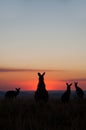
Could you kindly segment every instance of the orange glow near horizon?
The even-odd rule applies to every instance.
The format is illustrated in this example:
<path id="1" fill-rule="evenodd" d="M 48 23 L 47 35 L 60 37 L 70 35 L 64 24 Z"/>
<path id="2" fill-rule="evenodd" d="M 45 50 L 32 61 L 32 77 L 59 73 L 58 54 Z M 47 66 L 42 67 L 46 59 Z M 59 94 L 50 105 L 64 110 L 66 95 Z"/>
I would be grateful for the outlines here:
<path id="1" fill-rule="evenodd" d="M 20 87 L 22 91 L 25 90 L 35 90 L 37 89 L 38 81 L 38 77 L 37 73 L 39 72 L 33 71 L 29 72 L 4 72 L 0 73 L 0 90 L 4 90 L 15 89 L 15 88 Z M 50 71 L 52 72 L 46 72 L 44 79 L 44 80 L 46 87 L 47 90 L 65 90 L 66 88 L 66 82 L 69 82 L 70 83 L 75 81 L 73 80 L 71 80 L 72 78 L 70 74 L 67 72 L 66 74 L 64 71 L 60 72 L 55 73 L 57 72 L 55 71 L 56 72 L 52 71 L 54 72 Z M 78 75 L 78 79 L 80 79 L 80 80 L 76 80 L 77 79 L 75 76 L 74 78 L 76 79 L 74 80 L 80 82 L 79 83 L 79 87 L 80 86 L 85 90 L 86 88 L 85 83 L 86 85 L 86 81 L 84 77 L 83 79 L 81 76 L 81 80 L 80 77 L 80 75 L 81 73 Z M 72 90 L 76 88 L 74 88 L 74 83 L 71 88 Z M 68 76 L 69 74 L 69 78 L 68 80 Z M 74 72 L 74 77 L 75 75 L 75 74 Z M 63 72 L 63 76 L 62 74 Z M 60 73 L 60 77 L 59 75 Z M 73 75 L 73 72 L 72 73 Z"/>
<path id="2" fill-rule="evenodd" d="M 0 82 L 0 89 L 2 90 L 6 90 L 18 88 L 20 87 L 22 92 L 23 91 L 25 90 L 26 91 L 35 91 L 37 89 L 38 81 L 34 81 L 36 80 L 32 81 L 24 81 L 10 82 Z M 48 90 L 66 90 L 66 82 L 64 81 L 46 81 L 45 83 L 47 91 Z M 86 82 L 82 81 L 84 82 L 79 82 L 79 86 L 82 86 L 82 90 L 83 88 L 85 91 L 85 86 Z M 71 90 L 74 90 L 75 89 L 74 84 L 71 86 Z"/>
<path id="3" fill-rule="evenodd" d="M 14 84 L 21 87 L 23 90 L 36 90 L 37 89 L 38 81 L 27 81 L 23 82 L 15 82 Z M 62 90 L 63 89 L 62 85 L 63 87 L 63 82 L 55 81 L 46 81 L 45 83 L 47 91 L 48 90 Z"/>

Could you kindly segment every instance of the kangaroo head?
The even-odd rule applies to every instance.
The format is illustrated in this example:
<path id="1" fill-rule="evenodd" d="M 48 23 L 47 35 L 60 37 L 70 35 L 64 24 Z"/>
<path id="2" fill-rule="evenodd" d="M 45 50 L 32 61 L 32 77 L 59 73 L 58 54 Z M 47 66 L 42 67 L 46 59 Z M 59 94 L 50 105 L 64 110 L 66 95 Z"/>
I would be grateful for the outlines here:
<path id="1" fill-rule="evenodd" d="M 74 82 L 75 86 L 77 86 L 78 82 Z"/>
<path id="2" fill-rule="evenodd" d="M 70 90 L 70 85 L 71 87 L 72 83 L 70 84 L 66 83 L 67 87 L 67 90 Z"/>
<path id="3" fill-rule="evenodd" d="M 43 74 L 42 74 L 38 72 L 39 80 L 39 82 L 43 82 L 44 80 L 45 71 Z"/>
<path id="4" fill-rule="evenodd" d="M 20 92 L 20 88 L 16 88 L 16 92 L 20 93 L 18 92 Z"/>

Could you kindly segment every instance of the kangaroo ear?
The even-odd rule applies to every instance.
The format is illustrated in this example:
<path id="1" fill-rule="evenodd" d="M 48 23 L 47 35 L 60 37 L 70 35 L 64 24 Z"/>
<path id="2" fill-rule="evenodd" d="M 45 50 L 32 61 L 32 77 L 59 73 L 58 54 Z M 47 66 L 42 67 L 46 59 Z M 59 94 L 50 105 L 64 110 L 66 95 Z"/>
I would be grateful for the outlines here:
<path id="1" fill-rule="evenodd" d="M 68 86 L 68 83 L 65 84 Z"/>
<path id="2" fill-rule="evenodd" d="M 77 84 L 79 83 L 77 82 L 76 82 Z"/>
<path id="3" fill-rule="evenodd" d="M 72 84 L 71 82 L 70 87 Z"/>
<path id="4" fill-rule="evenodd" d="M 17 91 L 21 89 L 19 88 L 15 88 Z"/>
<path id="5" fill-rule="evenodd" d="M 78 84 L 78 82 L 74 82 L 74 84 Z"/>
<path id="6" fill-rule="evenodd" d="M 72 84 L 71 82 L 70 84 L 66 83 L 67 86 L 71 86 Z"/>
<path id="7" fill-rule="evenodd" d="M 42 75 L 44 76 L 45 75 L 45 71 Z"/>
<path id="8" fill-rule="evenodd" d="M 73 83 L 76 84 L 76 82 Z"/>
<path id="9" fill-rule="evenodd" d="M 40 78 L 41 75 L 38 71 L 38 75 Z"/>

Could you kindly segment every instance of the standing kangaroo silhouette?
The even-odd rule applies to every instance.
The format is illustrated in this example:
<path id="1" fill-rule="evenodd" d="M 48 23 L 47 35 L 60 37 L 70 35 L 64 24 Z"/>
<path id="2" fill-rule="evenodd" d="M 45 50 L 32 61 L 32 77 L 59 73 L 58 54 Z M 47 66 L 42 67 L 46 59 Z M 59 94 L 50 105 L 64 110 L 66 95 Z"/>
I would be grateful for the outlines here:
<path id="1" fill-rule="evenodd" d="M 70 84 L 66 83 L 67 87 L 67 89 L 63 94 L 61 98 L 62 102 L 65 103 L 69 101 L 70 100 L 70 96 L 71 92 L 70 87 L 72 84 L 73 83 Z"/>
<path id="2" fill-rule="evenodd" d="M 16 97 L 19 93 L 20 92 L 20 88 L 16 88 L 16 91 L 10 90 L 12 91 L 8 91 L 5 93 L 5 97 L 8 98 L 16 98 Z"/>
<path id="3" fill-rule="evenodd" d="M 74 82 L 76 90 L 76 93 L 79 98 L 83 98 L 84 94 L 84 92 L 78 85 L 77 86 L 78 82 Z"/>
<path id="4" fill-rule="evenodd" d="M 43 74 L 39 73 L 38 74 L 39 78 L 38 87 L 37 85 L 37 90 L 35 92 L 35 98 L 36 102 L 47 102 L 48 100 L 48 91 L 47 91 L 45 86 L 44 79 L 45 71 Z"/>

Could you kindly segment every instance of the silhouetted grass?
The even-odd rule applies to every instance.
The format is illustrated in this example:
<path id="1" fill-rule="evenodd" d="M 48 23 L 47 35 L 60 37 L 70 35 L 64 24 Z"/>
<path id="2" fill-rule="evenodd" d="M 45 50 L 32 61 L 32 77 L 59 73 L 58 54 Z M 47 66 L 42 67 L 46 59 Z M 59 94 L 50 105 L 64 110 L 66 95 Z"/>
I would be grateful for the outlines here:
<path id="1" fill-rule="evenodd" d="M 77 100 L 75 99 L 70 101 L 69 103 L 63 104 L 60 100 L 56 99 L 50 99 L 48 103 L 46 104 L 36 104 L 34 100 L 35 99 L 25 98 L 17 98 L 13 100 L 10 100 L 0 99 L 0 130 L 86 130 L 86 99 L 81 100 Z"/>

